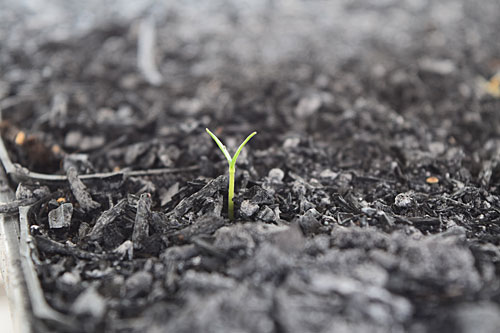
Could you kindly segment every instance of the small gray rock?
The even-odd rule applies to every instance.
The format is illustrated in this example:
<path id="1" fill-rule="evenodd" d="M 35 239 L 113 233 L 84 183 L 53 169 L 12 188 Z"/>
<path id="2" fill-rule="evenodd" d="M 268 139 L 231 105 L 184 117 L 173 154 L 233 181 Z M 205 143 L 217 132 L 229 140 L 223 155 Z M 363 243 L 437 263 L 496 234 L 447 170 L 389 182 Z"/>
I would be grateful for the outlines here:
<path id="1" fill-rule="evenodd" d="M 129 240 L 127 240 L 124 242 L 119 246 L 113 250 L 113 252 L 118 253 L 122 259 L 125 258 L 126 255 L 130 261 L 133 257 L 133 251 L 134 247 L 133 246 L 133 242 Z"/>
<path id="2" fill-rule="evenodd" d="M 300 138 L 298 137 L 291 137 L 293 138 L 288 138 L 284 141 L 283 146 L 283 148 L 295 148 L 299 145 L 300 141 Z"/>
<path id="3" fill-rule="evenodd" d="M 240 208 L 240 215 L 245 218 L 248 218 L 255 214 L 259 209 L 259 207 L 257 204 L 253 203 L 249 200 L 245 200 L 241 203 Z"/>
<path id="4" fill-rule="evenodd" d="M 65 138 L 64 145 L 67 147 L 78 149 L 82 151 L 85 151 L 97 148 L 101 146 L 105 143 L 105 137 L 101 136 L 84 136 L 81 132 L 77 131 L 70 131 Z"/>
<path id="5" fill-rule="evenodd" d="M 273 182 L 281 182 L 283 179 L 285 174 L 284 173 L 281 169 L 277 168 L 274 168 L 270 170 L 268 174 L 269 179 Z"/>
<path id="6" fill-rule="evenodd" d="M 419 61 L 419 66 L 422 70 L 440 75 L 448 75 L 452 73 L 457 70 L 456 66 L 451 60 L 447 59 L 424 58 Z"/>
<path id="7" fill-rule="evenodd" d="M 295 114 L 298 118 L 302 119 L 313 115 L 320 108 L 322 104 L 322 100 L 321 95 L 316 93 L 302 98 L 295 109 Z"/>
<path id="8" fill-rule="evenodd" d="M 31 198 L 33 195 L 32 190 L 24 185 L 23 183 L 20 183 L 17 188 L 16 191 L 16 199 L 19 200 Z"/>
<path id="9" fill-rule="evenodd" d="M 73 304 L 71 308 L 72 312 L 78 315 L 84 315 L 89 314 L 96 318 L 102 318 L 105 313 L 106 309 L 106 302 L 102 296 L 98 293 L 95 287 L 90 287 L 82 292 L 77 298 Z"/>
<path id="10" fill-rule="evenodd" d="M 407 208 L 412 206 L 413 202 L 413 193 L 411 192 L 404 192 L 406 193 L 401 193 L 396 196 L 395 199 L 394 204 L 398 207 L 403 208 Z"/>
<path id="11" fill-rule="evenodd" d="M 339 173 L 333 171 L 329 169 L 324 169 L 326 170 L 320 171 L 322 172 L 318 175 L 322 178 L 334 180 L 335 179 L 338 177 Z"/>
<path id="12" fill-rule="evenodd" d="M 55 209 L 50 211 L 48 216 L 49 224 L 50 228 L 60 228 L 69 227 L 71 224 L 71 220 L 73 211 L 73 207 L 71 203 L 64 203 Z"/>
<path id="13" fill-rule="evenodd" d="M 72 272 L 65 272 L 60 278 L 59 280 L 64 283 L 68 285 L 72 285 L 72 286 L 76 285 L 81 282 L 81 280 L 80 276 Z"/>
<path id="14" fill-rule="evenodd" d="M 320 231 L 321 225 L 320 221 L 317 219 L 320 215 L 314 208 L 310 209 L 303 215 L 298 218 L 298 222 L 300 227 L 305 235 L 306 235 L 314 234 Z"/>

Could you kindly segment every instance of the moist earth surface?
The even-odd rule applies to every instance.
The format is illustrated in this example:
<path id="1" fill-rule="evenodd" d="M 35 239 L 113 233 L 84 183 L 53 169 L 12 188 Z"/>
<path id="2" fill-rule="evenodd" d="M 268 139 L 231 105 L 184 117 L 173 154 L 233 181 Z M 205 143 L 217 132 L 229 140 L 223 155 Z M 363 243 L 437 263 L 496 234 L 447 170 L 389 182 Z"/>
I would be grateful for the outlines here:
<path id="1" fill-rule="evenodd" d="M 15 186 L 18 203 L 32 204 L 27 214 L 35 267 L 47 304 L 61 316 L 33 319 L 41 332 L 500 332 L 500 207 L 499 202 L 500 46 L 498 40 L 500 4 L 496 1 L 406 1 L 267 2 L 236 3 L 225 1 L 163 5 L 149 1 L 137 6 L 120 1 L 105 9 L 99 2 L 25 2 L 5 4 L 0 27 L 0 102 L 2 139 L 19 173 L 34 172 L 67 176 L 67 181 L 56 183 L 25 177 Z M 259 132 L 243 149 L 236 166 L 235 221 L 227 218 L 227 162 L 205 131 L 208 126 L 228 147 L 231 154 L 250 132 Z M 113 177 L 99 177 L 104 173 L 115 173 Z"/>

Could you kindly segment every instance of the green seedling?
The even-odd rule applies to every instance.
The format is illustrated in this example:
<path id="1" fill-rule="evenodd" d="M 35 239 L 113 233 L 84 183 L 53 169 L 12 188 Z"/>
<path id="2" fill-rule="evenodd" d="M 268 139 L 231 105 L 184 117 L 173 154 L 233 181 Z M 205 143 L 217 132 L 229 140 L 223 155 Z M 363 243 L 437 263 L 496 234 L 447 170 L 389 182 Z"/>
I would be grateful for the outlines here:
<path id="1" fill-rule="evenodd" d="M 234 218 L 234 205 L 233 201 L 234 193 L 235 168 L 236 161 L 242 149 L 245 145 L 253 136 L 257 134 L 257 132 L 251 133 L 243 142 L 239 147 L 233 157 L 231 157 L 225 145 L 207 128 L 206 129 L 207 133 L 211 136 L 218 146 L 224 155 L 228 162 L 229 166 L 229 177 L 228 200 L 228 215 L 231 220 L 235 219 Z"/>

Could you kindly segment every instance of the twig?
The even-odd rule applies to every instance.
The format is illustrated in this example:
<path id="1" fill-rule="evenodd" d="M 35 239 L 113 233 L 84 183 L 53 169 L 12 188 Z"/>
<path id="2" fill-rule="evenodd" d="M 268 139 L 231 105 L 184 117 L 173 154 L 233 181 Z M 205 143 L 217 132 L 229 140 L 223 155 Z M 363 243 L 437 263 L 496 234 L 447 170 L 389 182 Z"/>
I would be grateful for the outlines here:
<path id="1" fill-rule="evenodd" d="M 146 79 L 150 84 L 156 86 L 160 85 L 163 79 L 156 65 L 155 58 L 155 51 L 156 47 L 155 43 L 156 35 L 154 20 L 151 18 L 144 19 L 140 22 L 138 40 L 138 51 L 137 56 L 139 69 Z"/>

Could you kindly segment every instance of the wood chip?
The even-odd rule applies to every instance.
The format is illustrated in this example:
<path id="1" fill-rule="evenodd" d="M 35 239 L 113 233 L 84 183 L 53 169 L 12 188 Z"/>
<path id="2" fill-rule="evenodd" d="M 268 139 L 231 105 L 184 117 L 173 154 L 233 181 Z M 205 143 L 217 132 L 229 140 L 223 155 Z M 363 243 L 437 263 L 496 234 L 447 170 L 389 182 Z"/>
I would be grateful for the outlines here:
<path id="1" fill-rule="evenodd" d="M 124 213 L 127 206 L 127 198 L 120 200 L 117 204 L 101 214 L 101 215 L 97 220 L 93 228 L 88 236 L 92 240 L 99 240 L 103 235 L 103 231 L 105 227 L 113 222 L 116 218 Z"/>
<path id="2" fill-rule="evenodd" d="M 78 174 L 75 167 L 71 166 L 67 168 L 66 174 L 68 181 L 70 185 L 71 190 L 76 199 L 80 205 L 85 211 L 89 211 L 100 207 L 100 203 L 93 201 L 93 200 L 85 185 L 83 183 L 78 177 Z"/>
<path id="3" fill-rule="evenodd" d="M 152 202 L 150 193 L 142 193 L 137 205 L 137 212 L 135 218 L 132 240 L 134 244 L 134 248 L 141 248 L 144 241 L 148 238 L 149 234 L 149 221 L 151 214 L 151 204 Z"/>

